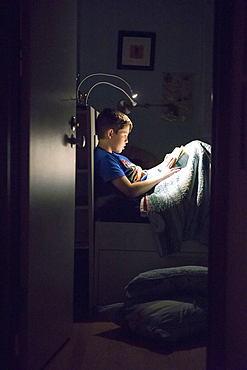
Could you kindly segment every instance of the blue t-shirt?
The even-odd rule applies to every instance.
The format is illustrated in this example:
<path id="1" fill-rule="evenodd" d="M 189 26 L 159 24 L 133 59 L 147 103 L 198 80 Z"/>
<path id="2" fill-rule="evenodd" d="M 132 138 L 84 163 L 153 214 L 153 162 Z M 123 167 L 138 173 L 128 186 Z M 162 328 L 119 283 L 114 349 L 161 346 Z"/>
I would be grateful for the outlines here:
<path id="1" fill-rule="evenodd" d="M 100 147 L 96 147 L 94 155 L 95 163 L 95 171 L 98 176 L 106 183 L 115 179 L 119 177 L 126 176 L 130 182 L 134 182 L 133 181 L 134 172 L 138 166 L 133 163 L 126 157 L 122 155 L 113 152 L 111 153 Z M 142 181 L 147 178 L 147 174 L 140 180 Z"/>
<path id="2" fill-rule="evenodd" d="M 118 188 L 113 185 L 111 181 L 119 177 L 126 176 L 131 182 L 133 179 L 133 171 L 138 167 L 129 160 L 129 159 L 122 155 L 108 152 L 100 147 L 96 147 L 94 159 L 95 159 L 94 167 L 95 173 L 95 219 L 103 221 L 126 222 L 146 222 L 147 218 L 143 219 L 140 215 L 140 197 L 132 198 L 126 197 Z"/>

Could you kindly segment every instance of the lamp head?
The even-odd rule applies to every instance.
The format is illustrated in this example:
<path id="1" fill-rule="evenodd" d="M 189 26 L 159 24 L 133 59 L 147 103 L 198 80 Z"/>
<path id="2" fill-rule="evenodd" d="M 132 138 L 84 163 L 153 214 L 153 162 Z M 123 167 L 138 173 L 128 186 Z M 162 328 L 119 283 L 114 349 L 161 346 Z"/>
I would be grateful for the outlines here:
<path id="1" fill-rule="evenodd" d="M 129 100 L 121 100 L 120 102 L 119 100 L 117 107 L 118 111 L 119 111 L 127 115 L 129 115 L 131 113 L 133 105 Z"/>

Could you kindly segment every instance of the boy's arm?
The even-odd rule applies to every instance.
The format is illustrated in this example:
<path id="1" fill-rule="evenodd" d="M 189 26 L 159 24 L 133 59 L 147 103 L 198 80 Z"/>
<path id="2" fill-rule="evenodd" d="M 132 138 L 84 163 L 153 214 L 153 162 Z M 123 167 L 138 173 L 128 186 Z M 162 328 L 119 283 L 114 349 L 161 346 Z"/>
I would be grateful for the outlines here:
<path id="1" fill-rule="evenodd" d="M 131 183 L 126 176 L 119 177 L 113 180 L 112 179 L 112 184 L 122 192 L 125 196 L 134 198 L 140 196 L 144 194 L 154 187 L 157 184 L 161 181 L 169 177 L 180 170 L 180 167 L 168 167 L 173 165 L 173 158 L 168 164 L 168 165 L 162 172 L 162 173 L 155 176 L 154 175 L 152 179 L 143 180 L 145 181 Z"/>

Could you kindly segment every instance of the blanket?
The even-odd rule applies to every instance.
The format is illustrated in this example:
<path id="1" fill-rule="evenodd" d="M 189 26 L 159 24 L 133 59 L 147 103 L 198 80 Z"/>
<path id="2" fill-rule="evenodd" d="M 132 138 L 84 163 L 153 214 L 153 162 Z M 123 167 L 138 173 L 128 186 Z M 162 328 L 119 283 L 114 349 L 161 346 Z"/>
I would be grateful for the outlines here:
<path id="1" fill-rule="evenodd" d="M 184 146 L 184 153 L 180 158 L 176 164 L 181 170 L 156 185 L 152 193 L 142 197 L 140 204 L 140 212 L 143 217 L 149 217 L 150 222 L 158 236 L 161 247 L 162 254 L 179 252 L 180 243 L 184 240 L 196 240 L 203 244 L 208 244 L 209 213 L 210 191 L 211 145 L 198 140 L 189 143 Z"/>

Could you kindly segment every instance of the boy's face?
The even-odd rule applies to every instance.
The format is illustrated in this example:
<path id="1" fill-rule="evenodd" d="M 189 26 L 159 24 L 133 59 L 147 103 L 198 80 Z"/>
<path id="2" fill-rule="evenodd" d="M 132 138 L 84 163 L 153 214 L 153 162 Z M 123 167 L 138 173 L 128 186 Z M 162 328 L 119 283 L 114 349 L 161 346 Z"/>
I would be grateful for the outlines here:
<path id="1" fill-rule="evenodd" d="M 120 153 L 124 150 L 126 145 L 128 142 L 128 137 L 130 129 L 128 124 L 117 132 L 116 134 L 113 130 L 111 140 L 111 145 L 112 151 L 114 151 L 116 153 Z"/>

